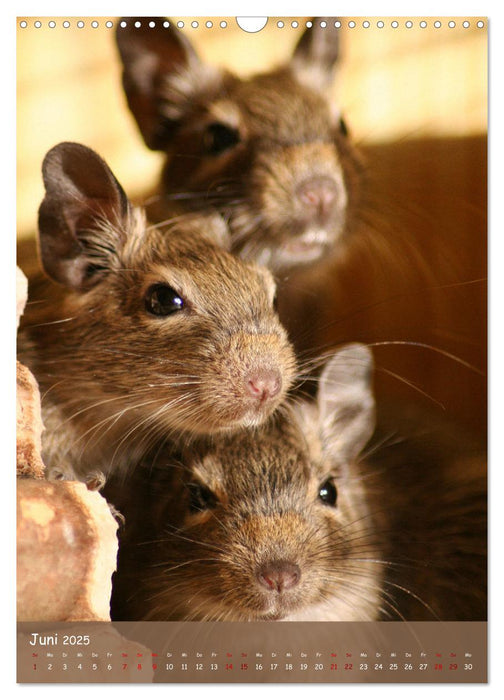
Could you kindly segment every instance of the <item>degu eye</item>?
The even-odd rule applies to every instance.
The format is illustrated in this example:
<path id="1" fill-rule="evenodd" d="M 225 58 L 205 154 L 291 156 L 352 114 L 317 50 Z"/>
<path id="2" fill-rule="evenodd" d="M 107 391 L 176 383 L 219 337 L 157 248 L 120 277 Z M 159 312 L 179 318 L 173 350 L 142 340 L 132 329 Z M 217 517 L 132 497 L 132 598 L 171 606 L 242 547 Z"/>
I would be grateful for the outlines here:
<path id="1" fill-rule="evenodd" d="M 168 285 L 161 283 L 150 286 L 145 296 L 145 307 L 148 312 L 156 316 L 164 317 L 172 314 L 184 308 L 184 301 L 176 291 Z"/>
<path id="2" fill-rule="evenodd" d="M 196 513 L 215 508 L 218 502 L 216 496 L 206 487 L 198 483 L 191 483 L 188 485 L 189 495 L 189 509 L 192 513 Z"/>
<path id="3" fill-rule="evenodd" d="M 332 507 L 336 507 L 337 501 L 337 490 L 333 479 L 329 478 L 319 487 L 318 498 L 325 504 Z"/>
<path id="4" fill-rule="evenodd" d="M 208 124 L 204 134 L 204 147 L 207 153 L 211 155 L 218 155 L 239 143 L 240 139 L 239 132 L 235 129 L 219 122 Z"/>

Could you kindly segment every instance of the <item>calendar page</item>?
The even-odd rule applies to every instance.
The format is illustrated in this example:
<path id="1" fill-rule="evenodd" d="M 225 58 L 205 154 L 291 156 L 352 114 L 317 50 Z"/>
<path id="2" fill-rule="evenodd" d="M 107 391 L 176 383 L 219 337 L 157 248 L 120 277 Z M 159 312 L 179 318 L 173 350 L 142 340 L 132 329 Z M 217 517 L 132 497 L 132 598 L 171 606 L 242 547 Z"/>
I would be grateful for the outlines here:
<path id="1" fill-rule="evenodd" d="M 256 683 L 487 684 L 487 84 L 488 18 L 472 16 L 203 17 L 203 16 L 17 17 L 17 680 L 18 684 L 141 683 Z"/>

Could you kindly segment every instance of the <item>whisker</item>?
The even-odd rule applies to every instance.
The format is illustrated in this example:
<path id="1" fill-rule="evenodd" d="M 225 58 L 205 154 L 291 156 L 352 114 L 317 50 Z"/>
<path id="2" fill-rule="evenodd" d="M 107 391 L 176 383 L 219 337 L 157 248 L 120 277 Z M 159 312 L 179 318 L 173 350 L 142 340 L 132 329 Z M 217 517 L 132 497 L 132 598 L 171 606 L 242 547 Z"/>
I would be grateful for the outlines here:
<path id="1" fill-rule="evenodd" d="M 433 345 L 416 341 L 405 341 L 398 340 L 394 341 L 383 341 L 371 343 L 368 344 L 369 347 L 376 347 L 386 345 L 405 345 L 424 348 L 440 354 L 456 362 L 473 371 L 481 376 L 485 376 L 485 373 L 461 358 L 455 355 Z"/>

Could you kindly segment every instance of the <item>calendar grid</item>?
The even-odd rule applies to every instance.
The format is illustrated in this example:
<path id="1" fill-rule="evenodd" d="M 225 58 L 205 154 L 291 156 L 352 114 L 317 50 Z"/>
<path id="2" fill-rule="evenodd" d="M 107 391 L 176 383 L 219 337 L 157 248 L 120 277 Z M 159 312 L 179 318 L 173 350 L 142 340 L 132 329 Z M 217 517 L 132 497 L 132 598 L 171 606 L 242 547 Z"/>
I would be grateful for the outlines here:
<path id="1" fill-rule="evenodd" d="M 217 682 L 222 683 L 328 682 L 341 683 L 369 682 L 485 683 L 487 679 L 486 657 L 487 622 L 393 623 L 182 623 L 172 622 L 104 623 L 54 624 L 18 623 L 18 683 L 128 682 L 149 683 Z"/>

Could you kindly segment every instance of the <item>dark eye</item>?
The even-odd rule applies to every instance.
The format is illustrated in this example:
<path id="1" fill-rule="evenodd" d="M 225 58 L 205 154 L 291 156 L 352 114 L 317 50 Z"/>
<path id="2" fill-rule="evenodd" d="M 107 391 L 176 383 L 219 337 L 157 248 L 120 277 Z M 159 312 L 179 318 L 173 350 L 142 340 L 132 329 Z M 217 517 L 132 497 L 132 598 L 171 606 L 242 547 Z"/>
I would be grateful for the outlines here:
<path id="1" fill-rule="evenodd" d="M 204 146 L 207 153 L 211 155 L 217 155 L 235 146 L 240 141 L 239 132 L 232 128 L 221 123 L 216 122 L 207 126 L 204 136 Z"/>
<path id="2" fill-rule="evenodd" d="M 188 485 L 189 493 L 189 510 L 193 513 L 201 512 L 202 511 L 215 508 L 217 504 L 217 498 L 209 489 L 201 484 L 195 483 L 191 483 Z"/>
<path id="3" fill-rule="evenodd" d="M 181 310 L 184 306 L 184 301 L 174 289 L 165 284 L 160 283 L 151 286 L 148 290 L 145 299 L 145 306 L 148 312 L 157 316 L 167 316 Z"/>
<path id="4" fill-rule="evenodd" d="M 328 479 L 320 486 L 318 496 L 321 501 L 327 505 L 332 507 L 336 507 L 337 501 L 337 491 L 336 487 L 332 478 Z"/>
<path id="5" fill-rule="evenodd" d="M 345 136 L 348 136 L 349 132 L 347 125 L 344 119 L 340 117 L 339 124 L 339 129 L 341 133 Z"/>

